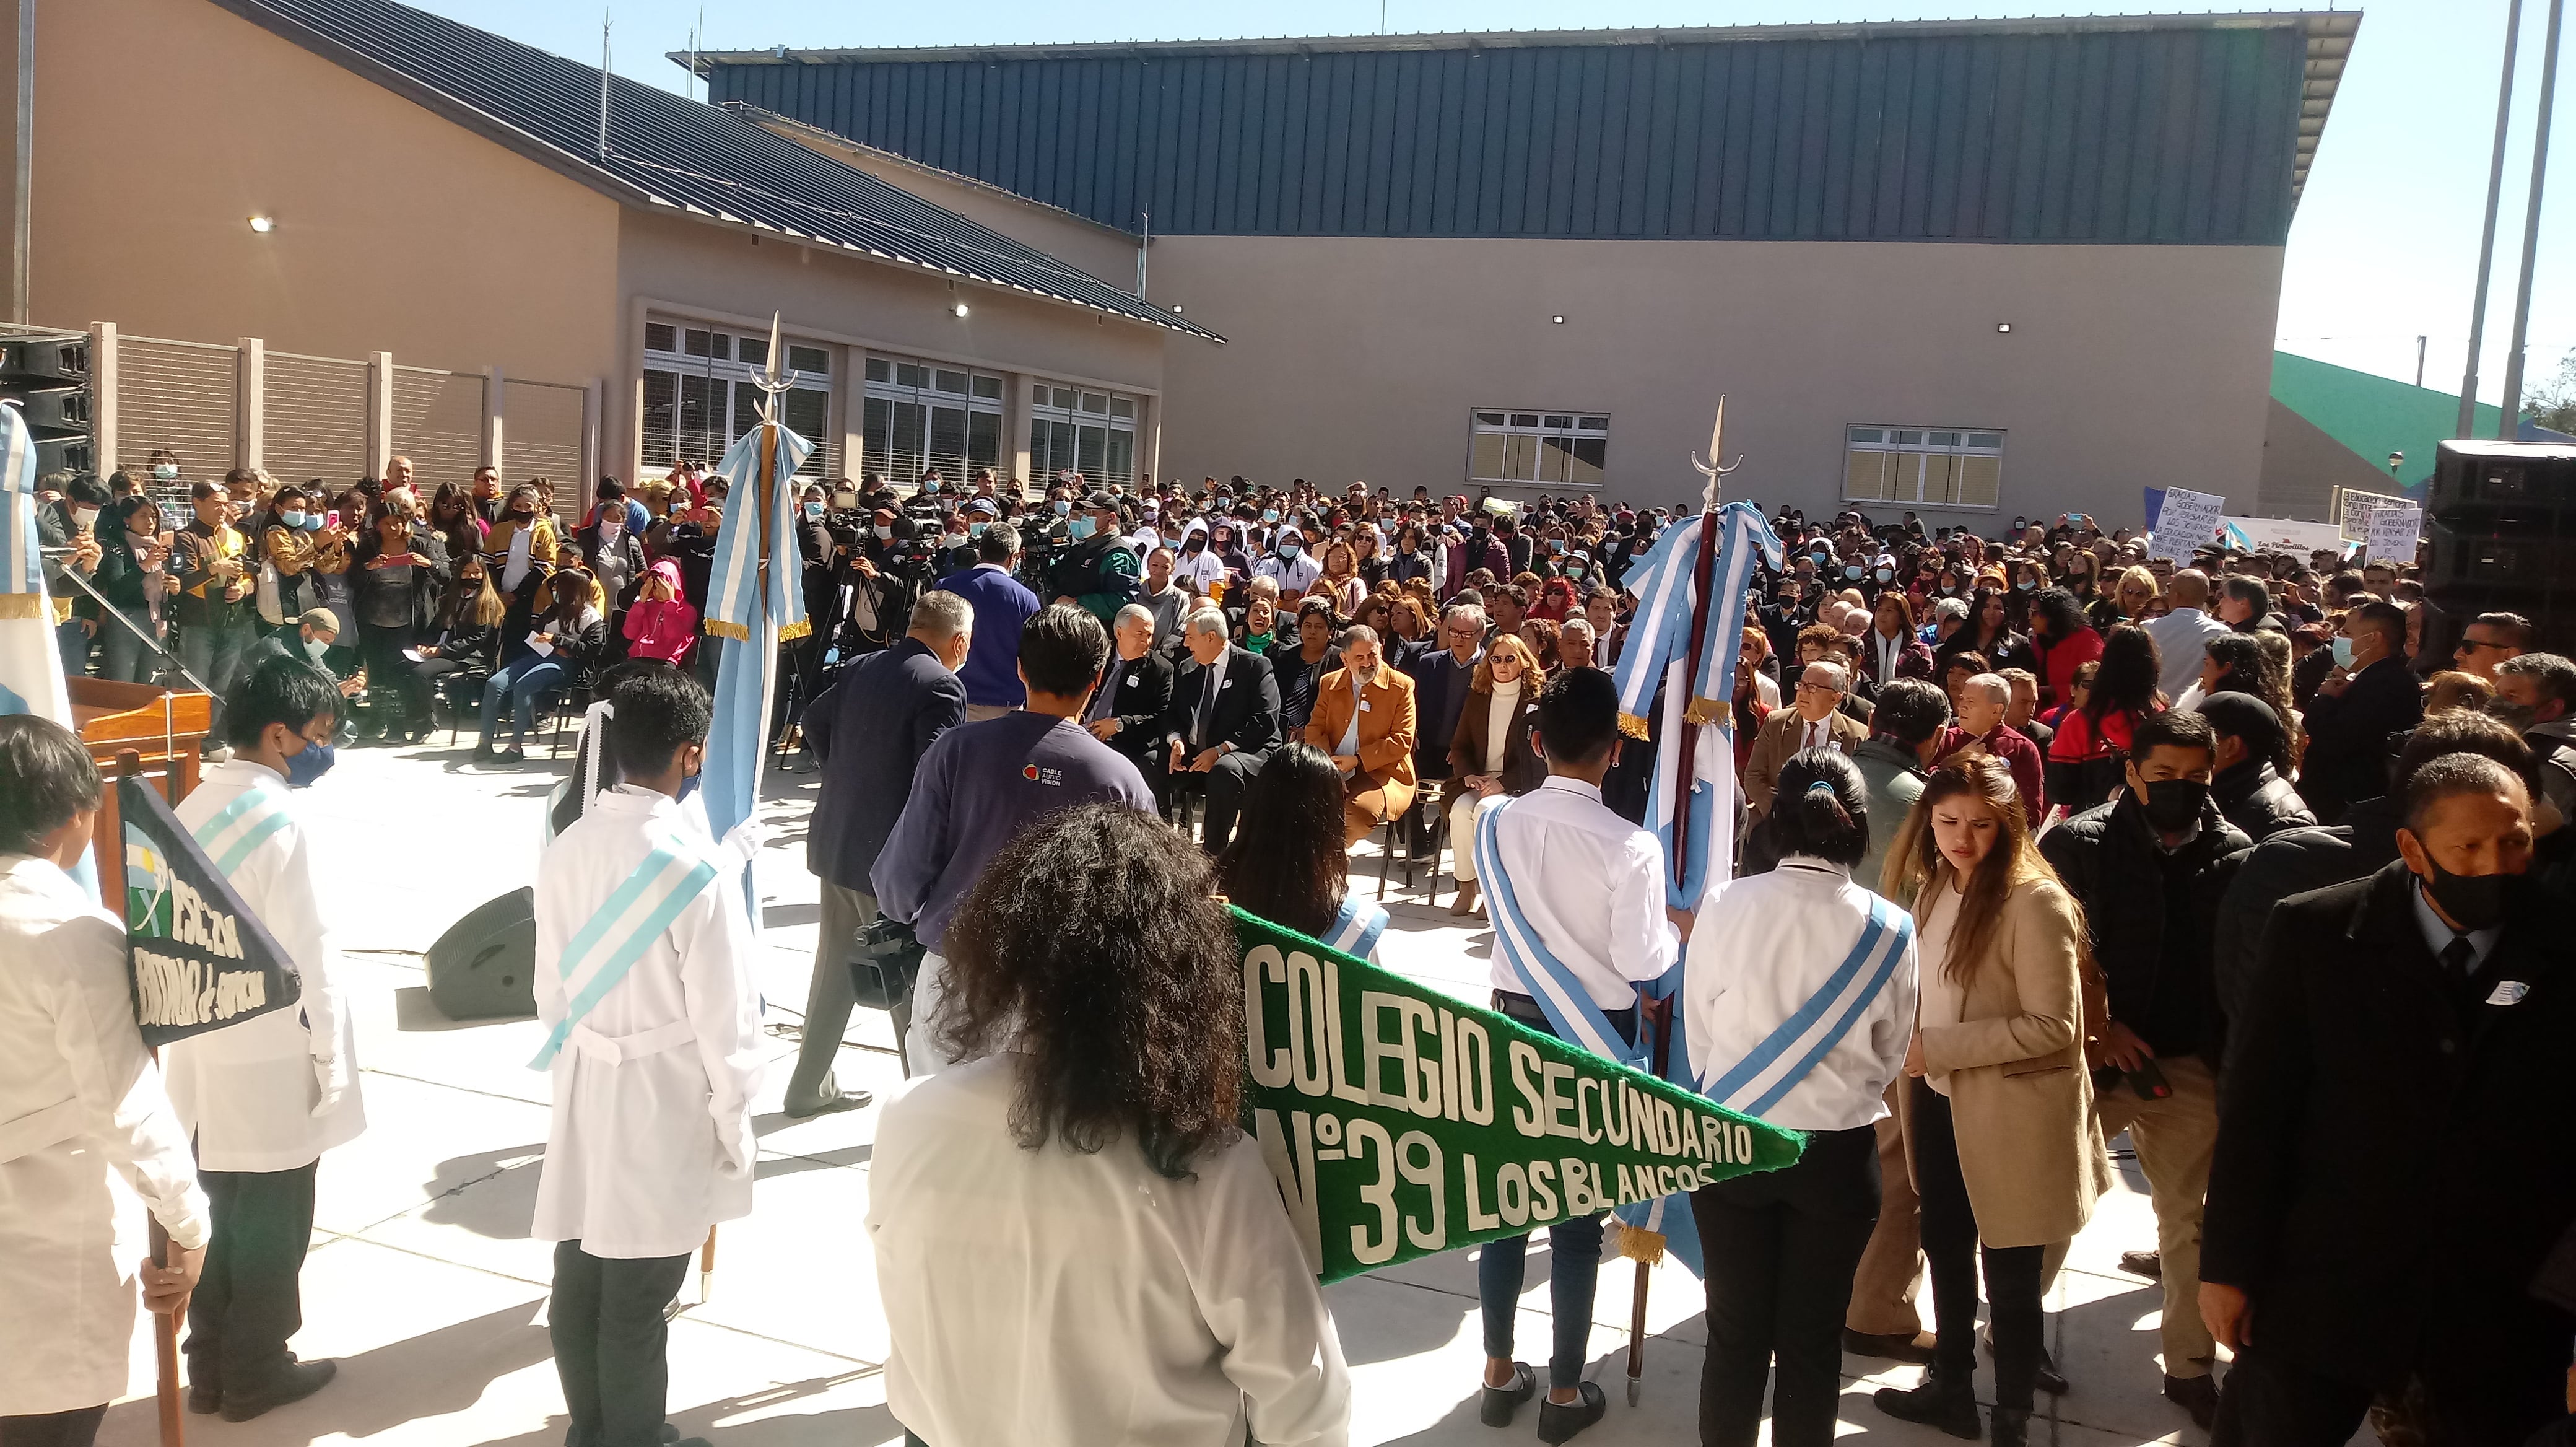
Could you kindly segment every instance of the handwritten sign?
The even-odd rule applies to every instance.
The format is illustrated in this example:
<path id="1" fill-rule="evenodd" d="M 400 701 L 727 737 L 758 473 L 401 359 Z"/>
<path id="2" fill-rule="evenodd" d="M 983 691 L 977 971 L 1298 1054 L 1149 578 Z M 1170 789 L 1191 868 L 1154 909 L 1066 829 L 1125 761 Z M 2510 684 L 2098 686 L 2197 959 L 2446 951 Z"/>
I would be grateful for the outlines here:
<path id="1" fill-rule="evenodd" d="M 2179 488 L 2166 489 L 2155 527 L 2150 557 L 2188 562 L 2195 550 L 2215 541 L 2226 498 Z"/>

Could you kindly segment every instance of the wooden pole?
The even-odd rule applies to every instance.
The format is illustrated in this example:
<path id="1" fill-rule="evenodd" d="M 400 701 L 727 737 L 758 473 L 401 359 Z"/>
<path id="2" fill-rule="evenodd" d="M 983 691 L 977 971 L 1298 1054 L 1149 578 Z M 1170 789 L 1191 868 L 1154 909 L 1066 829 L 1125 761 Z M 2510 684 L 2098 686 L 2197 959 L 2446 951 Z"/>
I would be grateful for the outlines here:
<path id="1" fill-rule="evenodd" d="M 178 1350 L 179 1312 L 153 1313 L 156 1368 L 156 1399 L 161 1447 L 184 1447 L 184 1412 Z M 94 857 L 100 860 L 99 883 L 103 903 L 120 916 L 125 915 L 122 837 L 93 842 Z M 170 1263 L 170 1238 L 159 1220 L 147 1213 L 149 1254 L 153 1265 L 167 1269 Z M 117 780 L 142 779 L 143 769 L 139 750 L 119 750 L 115 759 Z M 177 795 L 180 785 L 174 760 L 164 777 L 164 794 Z M 121 837 L 121 811 L 102 811 L 102 816 Z M 158 1050 L 150 1052 L 157 1070 Z"/>
<path id="2" fill-rule="evenodd" d="M 705 1302 L 710 1297 L 712 1277 L 715 1267 L 717 1243 L 717 1228 L 711 1225 L 708 1235 L 700 1250 L 699 1261 L 700 1302 Z"/>

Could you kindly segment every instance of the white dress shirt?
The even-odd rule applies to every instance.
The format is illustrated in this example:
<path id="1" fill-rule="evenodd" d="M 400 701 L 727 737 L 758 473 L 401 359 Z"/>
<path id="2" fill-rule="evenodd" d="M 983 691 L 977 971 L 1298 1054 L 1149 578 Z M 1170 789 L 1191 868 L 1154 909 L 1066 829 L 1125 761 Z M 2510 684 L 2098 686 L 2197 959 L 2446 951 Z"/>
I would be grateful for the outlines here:
<path id="1" fill-rule="evenodd" d="M 1660 978 L 1679 957 L 1679 936 L 1665 914 L 1666 860 L 1658 839 L 1604 806 L 1598 786 L 1552 774 L 1537 790 L 1514 801 L 1496 820 L 1495 853 L 1530 931 L 1573 975 L 1593 1002 L 1607 1012 L 1636 1005 L 1636 984 Z M 1529 988 L 1500 949 L 1493 954 L 1493 984 L 1513 994 L 1529 994 Z"/>
<path id="2" fill-rule="evenodd" d="M 1318 1283 L 1257 1143 L 1250 1135 L 1200 1157 L 1186 1179 L 1159 1176 L 1129 1136 L 1091 1152 L 1019 1145 L 1009 1119 L 1015 1091 L 1013 1056 L 1000 1054 L 910 1082 L 884 1107 L 873 1144 L 866 1219 L 891 1346 L 884 1373 L 891 1414 L 924 1441 L 949 1444 L 1045 1443 L 1068 1447 L 1232 1447 L 1251 1441 L 1336 1447 L 1349 1439 L 1350 1375 Z"/>
<path id="3" fill-rule="evenodd" d="M 1790 856 L 1771 872 L 1725 884 L 1701 909 L 1687 950 L 1682 1003 L 1693 1074 L 1703 1082 L 1721 1075 L 1743 1060 L 1827 984 L 1863 935 L 1876 895 L 1854 883 L 1842 867 L 1806 856 Z M 1809 1131 L 1846 1130 L 1870 1125 L 1887 1114 L 1883 1094 L 1900 1071 L 1914 1024 L 1917 965 L 1915 947 L 1909 942 L 1889 979 L 1865 1005 L 1847 1033 L 1762 1117 L 1772 1124 Z M 1847 992 L 1828 1013 L 1839 1020 L 1852 997 Z M 1866 973 L 1851 989 L 1866 988 Z M 1894 921 L 1905 914 L 1889 905 Z"/>
<path id="4" fill-rule="evenodd" d="M 2171 700 L 2179 699 L 2198 677 L 2205 660 L 2206 639 L 2233 631 L 2228 625 L 2197 608 L 2176 607 L 2163 616 L 2140 624 L 2156 642 L 2161 668 L 2158 688 Z"/>

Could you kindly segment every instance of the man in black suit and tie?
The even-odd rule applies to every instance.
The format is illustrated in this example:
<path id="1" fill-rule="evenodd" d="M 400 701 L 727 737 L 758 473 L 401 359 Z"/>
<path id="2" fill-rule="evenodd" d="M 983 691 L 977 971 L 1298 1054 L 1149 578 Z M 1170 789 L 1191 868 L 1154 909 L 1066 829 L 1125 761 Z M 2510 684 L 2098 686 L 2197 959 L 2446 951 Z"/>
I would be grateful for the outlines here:
<path id="1" fill-rule="evenodd" d="M 2533 849 L 2531 798 L 2522 777 L 2483 754 L 2453 753 L 2424 764 L 2407 783 L 2398 859 L 2373 875 L 2281 901 L 2267 924 L 2259 978 L 2227 1071 L 2203 1226 L 2200 1308 L 2213 1336 L 2237 1351 L 2220 1399 L 2212 1447 L 2339 1447 L 2360 1425 L 2376 1393 L 2420 1388 L 2428 1442 L 2518 1444 L 2560 1417 L 2575 1316 L 2527 1290 L 2576 1211 L 2576 1051 L 2576 954 L 2565 940 L 2563 908 L 2526 877 Z"/>
<path id="2" fill-rule="evenodd" d="M 1444 612 L 1437 646 L 1415 654 L 1402 668 L 1416 684 L 1417 726 L 1414 760 L 1417 781 L 1446 780 L 1449 776 L 1449 749 L 1469 694 L 1487 622 L 1484 610 L 1476 604 L 1456 604 Z M 1418 807 L 1411 812 L 1411 850 L 1416 859 L 1431 854 L 1438 820 L 1434 811 Z M 1463 850 L 1470 841 L 1452 841 Z"/>
<path id="3" fill-rule="evenodd" d="M 1189 657 L 1177 676 L 1170 705 L 1158 729 L 1164 745 L 1148 778 L 1162 807 L 1168 808 L 1174 786 L 1193 774 L 1203 777 L 1207 793 L 1203 846 L 1210 854 L 1221 852 L 1231 835 L 1245 788 L 1280 739 L 1280 694 L 1270 661 L 1230 643 L 1224 614 L 1213 608 L 1202 608 L 1185 618 L 1182 630 Z"/>
<path id="4" fill-rule="evenodd" d="M 954 593 L 933 590 L 914 605 L 906 638 L 857 662 L 807 707 L 803 722 L 807 744 L 821 763 L 821 786 L 808 828 L 808 862 L 822 889 L 820 927 L 799 1056 L 785 1093 L 784 1110 L 793 1118 L 867 1105 L 867 1092 L 841 1092 L 830 1071 L 854 1003 L 849 963 L 858 936 L 879 914 L 871 882 L 873 867 L 911 793 L 916 766 L 938 734 L 965 721 L 966 692 L 957 675 L 971 644 L 974 614 L 968 599 Z M 900 1042 L 909 1023 L 899 1010 L 893 1026 Z"/>
<path id="5" fill-rule="evenodd" d="M 1157 727 L 1171 704 L 1176 666 L 1153 647 L 1157 623 L 1155 612 L 1145 604 L 1129 604 L 1118 613 L 1112 635 L 1114 655 L 1080 720 L 1093 735 L 1136 764 L 1149 779 L 1155 772 Z"/>

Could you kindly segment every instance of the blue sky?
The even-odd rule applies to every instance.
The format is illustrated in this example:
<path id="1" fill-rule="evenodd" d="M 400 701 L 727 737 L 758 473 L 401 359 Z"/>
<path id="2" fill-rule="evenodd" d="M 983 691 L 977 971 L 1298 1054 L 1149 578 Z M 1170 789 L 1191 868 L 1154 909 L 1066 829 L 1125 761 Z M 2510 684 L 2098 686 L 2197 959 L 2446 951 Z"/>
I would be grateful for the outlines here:
<path id="1" fill-rule="evenodd" d="M 2507 0 L 2384 0 L 2368 7 L 2290 238 L 2278 326 L 2282 349 L 2412 381 L 2419 335 L 2426 337 L 2426 385 L 2456 389 L 2463 369 Z M 706 49 L 1188 39 L 1378 31 L 1384 23 L 1399 32 L 2034 16 L 2093 9 L 2094 0 L 2060 4 L 1899 3 L 1895 0 L 1760 0 L 1721 6 L 1672 0 L 1310 0 L 1219 3 L 1141 0 L 1085 7 L 1012 0 L 921 8 L 797 0 L 613 0 L 615 70 L 676 92 L 687 79 L 663 54 L 684 49 L 703 12 Z M 2529 375 L 2546 378 L 2576 341 L 2576 78 L 2559 96 L 2533 303 Z M 2547 0 L 2525 0 L 2516 105 L 2481 374 L 2482 396 L 2498 399 L 2520 246 Z M 584 0 L 410 0 L 431 10 L 568 56 L 596 59 L 603 6 Z M 2137 8 L 2176 13 L 2262 9 L 2261 5 L 2170 0 Z M 2576 33 L 2562 37 L 2561 76 L 2576 68 Z"/>

